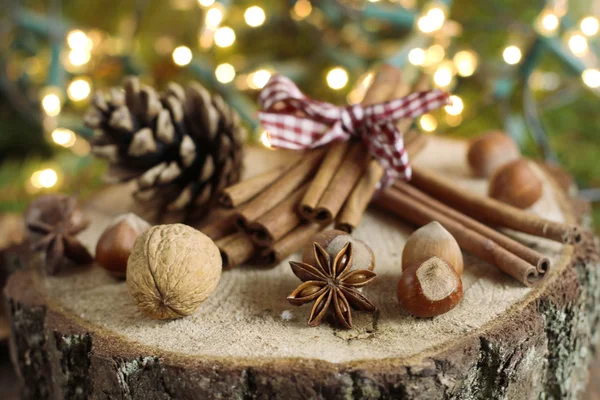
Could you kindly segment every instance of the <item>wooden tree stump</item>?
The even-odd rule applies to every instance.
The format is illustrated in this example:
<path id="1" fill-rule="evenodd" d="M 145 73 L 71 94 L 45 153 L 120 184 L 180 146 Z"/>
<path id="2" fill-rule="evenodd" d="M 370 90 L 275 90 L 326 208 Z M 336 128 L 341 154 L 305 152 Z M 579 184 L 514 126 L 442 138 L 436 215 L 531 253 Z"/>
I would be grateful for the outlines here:
<path id="1" fill-rule="evenodd" d="M 597 243 L 590 234 L 576 248 L 521 234 L 515 235 L 551 258 L 553 271 L 543 286 L 529 290 L 495 268 L 469 256 L 465 257 L 464 298 L 455 310 L 434 319 L 416 319 L 403 312 L 396 299 L 395 289 L 400 273 L 402 245 L 413 228 L 377 210 L 369 210 L 356 234 L 375 249 L 377 281 L 365 288 L 365 293 L 380 309 L 375 315 L 355 313 L 355 329 L 339 330 L 326 323 L 314 329 L 305 325 L 310 307 L 292 308 L 285 298 L 299 283 L 285 262 L 273 269 L 242 267 L 224 272 L 217 291 L 203 304 L 195 315 L 179 320 L 160 322 L 143 317 L 127 294 L 125 282 L 117 281 L 96 266 L 76 268 L 57 277 L 44 278 L 32 271 L 19 271 L 11 277 L 6 289 L 12 329 L 12 357 L 23 382 L 25 398 L 198 399 L 222 398 L 227 399 L 377 399 L 381 398 L 458 399 L 577 399 L 587 383 L 588 367 L 597 339 L 599 284 L 599 263 Z M 466 145 L 462 142 L 439 139 L 431 142 L 416 162 L 435 168 L 466 189 L 485 194 L 487 182 L 471 178 L 465 162 Z M 81 236 L 91 248 L 111 217 L 132 208 L 126 187 L 112 187 L 98 193 L 85 207 L 93 226 Z M 586 205 L 568 197 L 543 168 L 538 168 L 544 182 L 544 196 L 531 210 L 552 219 L 572 222 L 582 219 L 589 226 Z M 259 172 L 287 157 L 284 153 L 250 149 L 247 162 L 250 174 Z"/>

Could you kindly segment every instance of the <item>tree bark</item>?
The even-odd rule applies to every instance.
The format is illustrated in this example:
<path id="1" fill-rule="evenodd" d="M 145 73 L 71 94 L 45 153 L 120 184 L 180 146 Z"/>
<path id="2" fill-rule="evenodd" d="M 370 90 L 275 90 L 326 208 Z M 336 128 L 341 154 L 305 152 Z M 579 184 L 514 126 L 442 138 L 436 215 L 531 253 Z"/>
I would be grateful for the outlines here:
<path id="1" fill-rule="evenodd" d="M 37 275 L 31 271 L 19 271 L 12 275 L 5 290 L 10 318 L 12 359 L 23 385 L 23 398 L 36 399 L 284 399 L 577 399 L 587 385 L 588 369 L 598 341 L 600 257 L 597 239 L 590 234 L 567 255 L 566 264 L 547 286 L 530 292 L 526 298 L 480 329 L 466 330 L 463 337 L 441 347 L 416 356 L 333 362 L 308 358 L 203 357 L 172 352 L 128 340 L 118 333 L 94 324 L 58 304 L 44 290 Z M 589 228 L 589 211 L 585 203 L 572 199 L 573 214 Z M 378 320 L 376 316 L 370 329 L 378 330 Z"/>

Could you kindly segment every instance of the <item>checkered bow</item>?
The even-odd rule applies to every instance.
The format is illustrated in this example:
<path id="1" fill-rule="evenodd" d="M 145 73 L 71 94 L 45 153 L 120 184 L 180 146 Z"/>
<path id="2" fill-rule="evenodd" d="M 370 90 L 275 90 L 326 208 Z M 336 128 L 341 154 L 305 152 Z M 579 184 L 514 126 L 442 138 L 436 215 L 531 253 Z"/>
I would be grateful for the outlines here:
<path id="1" fill-rule="evenodd" d="M 437 89 L 428 91 L 413 93 L 405 97 L 371 105 L 354 105 L 343 107 L 324 102 L 314 100 L 304 95 L 290 79 L 279 74 L 271 78 L 258 96 L 263 109 L 258 115 L 263 127 L 267 132 L 270 144 L 274 147 L 300 150 L 316 148 L 337 140 L 347 140 L 353 137 L 360 138 L 371 155 L 378 160 L 386 172 L 383 185 L 388 187 L 396 178 L 411 179 L 411 170 L 402 135 L 396 127 L 398 121 L 405 118 L 415 118 L 427 112 L 445 105 L 449 103 L 449 95 Z"/>

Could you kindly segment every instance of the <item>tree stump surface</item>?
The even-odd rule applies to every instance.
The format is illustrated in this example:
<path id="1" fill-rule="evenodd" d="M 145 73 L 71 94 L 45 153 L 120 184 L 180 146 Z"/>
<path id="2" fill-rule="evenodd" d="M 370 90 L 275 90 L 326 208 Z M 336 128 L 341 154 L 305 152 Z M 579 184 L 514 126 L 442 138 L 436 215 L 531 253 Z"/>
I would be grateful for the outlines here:
<path id="1" fill-rule="evenodd" d="M 465 259 L 464 298 L 453 311 L 432 319 L 415 319 L 402 310 L 395 298 L 403 243 L 414 228 L 378 210 L 369 210 L 354 235 L 370 244 L 376 255 L 377 279 L 362 292 L 380 308 L 376 315 L 355 312 L 353 330 L 336 329 L 326 322 L 314 329 L 305 325 L 311 306 L 292 307 L 285 298 L 299 283 L 285 261 L 273 269 L 244 266 L 224 272 L 217 289 L 193 316 L 171 321 L 152 321 L 140 313 L 128 294 L 125 282 L 116 280 L 98 266 L 75 267 L 56 277 L 43 277 L 31 269 L 13 274 L 5 290 L 11 322 L 11 354 L 28 398 L 196 399 L 310 399 L 314 398 L 367 399 L 392 398 L 447 399 L 539 399 L 579 398 L 587 383 L 589 365 L 597 339 L 599 259 L 597 241 L 591 234 L 575 247 L 514 233 L 519 239 L 550 257 L 552 264 L 551 276 L 538 288 L 528 289 L 496 268 L 467 255 Z M 435 138 L 414 162 L 439 170 L 463 188 L 485 194 L 488 182 L 471 177 L 466 162 L 466 143 Z M 127 186 L 105 188 L 83 206 L 93 225 L 80 236 L 92 251 L 102 230 L 115 215 L 134 209 Z M 543 167 L 537 169 L 544 182 L 543 198 L 530 211 L 558 221 L 581 222 L 589 228 L 588 205 L 569 196 L 555 181 Z M 288 154 L 249 147 L 246 163 L 247 175 L 257 174 L 284 161 Z"/>

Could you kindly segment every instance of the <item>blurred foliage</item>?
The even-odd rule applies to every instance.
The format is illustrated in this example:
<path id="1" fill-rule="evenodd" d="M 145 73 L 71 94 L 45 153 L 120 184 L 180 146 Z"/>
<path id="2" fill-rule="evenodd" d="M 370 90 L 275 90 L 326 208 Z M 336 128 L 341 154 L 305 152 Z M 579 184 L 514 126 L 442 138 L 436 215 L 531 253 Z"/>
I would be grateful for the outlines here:
<path id="1" fill-rule="evenodd" d="M 157 50 L 157 41 L 172 41 L 171 46 L 186 45 L 193 49 L 198 61 L 212 67 L 225 61 L 234 64 L 238 73 L 247 73 L 268 65 L 293 77 L 305 92 L 316 98 L 344 104 L 351 85 L 340 91 L 331 90 L 324 82 L 328 68 L 342 64 L 348 70 L 351 82 L 355 81 L 375 63 L 385 59 L 401 46 L 409 30 L 387 22 L 361 19 L 359 12 L 339 13 L 332 0 L 315 0 L 310 20 L 295 21 L 289 16 L 295 0 L 252 0 L 230 1 L 225 23 L 236 30 L 237 41 L 229 48 L 198 49 L 198 35 L 206 12 L 193 0 L 104 0 L 86 2 L 62 1 L 62 13 L 67 26 L 110 33 L 112 39 L 103 50 L 106 57 L 92 59 L 84 73 L 92 78 L 95 88 L 118 85 L 125 74 L 138 71 L 145 81 L 160 87 L 170 80 L 183 81 L 199 78 L 191 68 L 180 68 L 173 64 L 170 53 Z M 509 128 L 528 156 L 542 157 L 530 135 L 523 118 L 523 86 L 517 68 L 502 61 L 502 49 L 508 44 L 517 44 L 525 51 L 534 39 L 532 24 L 546 2 L 539 0 L 529 2 L 518 0 L 454 0 L 449 16 L 460 23 L 462 31 L 448 46 L 447 55 L 468 47 L 479 54 L 480 66 L 473 77 L 459 78 L 454 90 L 465 102 L 463 122 L 456 128 L 441 125 L 437 133 L 469 138 L 489 130 Z M 573 174 L 581 187 L 600 187 L 600 113 L 596 112 L 600 103 L 599 97 L 584 87 L 579 76 L 573 74 L 555 57 L 546 52 L 535 66 L 535 71 L 555 73 L 561 81 L 552 91 L 535 91 L 535 97 L 541 121 L 561 165 Z M 68 150 L 49 145 L 36 116 L 18 112 L 13 98 L 0 98 L 0 211 L 21 209 L 32 195 L 24 186 L 32 172 L 48 165 L 55 165 L 62 173 L 60 184 L 62 188 L 80 190 L 82 194 L 98 186 L 104 166 L 100 162 L 74 155 Z M 36 99 L 35 90 L 43 87 L 51 57 L 48 40 L 25 29 L 12 29 L 0 39 L 0 65 L 19 90 Z M 257 4 L 267 11 L 267 23 L 258 29 L 247 28 L 243 20 L 243 9 Z M 498 102 L 493 87 L 498 79 L 508 79 L 517 88 L 508 99 Z M 590 12 L 588 1 L 569 1 L 569 19 L 575 21 Z M 20 2 L 25 8 L 44 16 L 50 15 L 49 0 L 28 0 Z M 80 117 L 86 104 L 68 104 L 72 121 Z M 139 24 L 135 24 L 136 4 L 143 11 Z M 383 0 L 377 3 L 386 7 L 400 7 Z M 594 211 L 600 228 L 600 205 Z M 204 82 L 213 89 L 222 90 L 213 82 Z M 255 98 L 257 91 L 246 91 L 245 95 Z M 419 10 L 427 1 L 416 1 Z M 8 10 L 3 10 L 0 15 L 9 18 Z M 438 120 L 443 120 L 443 112 L 437 112 Z"/>

